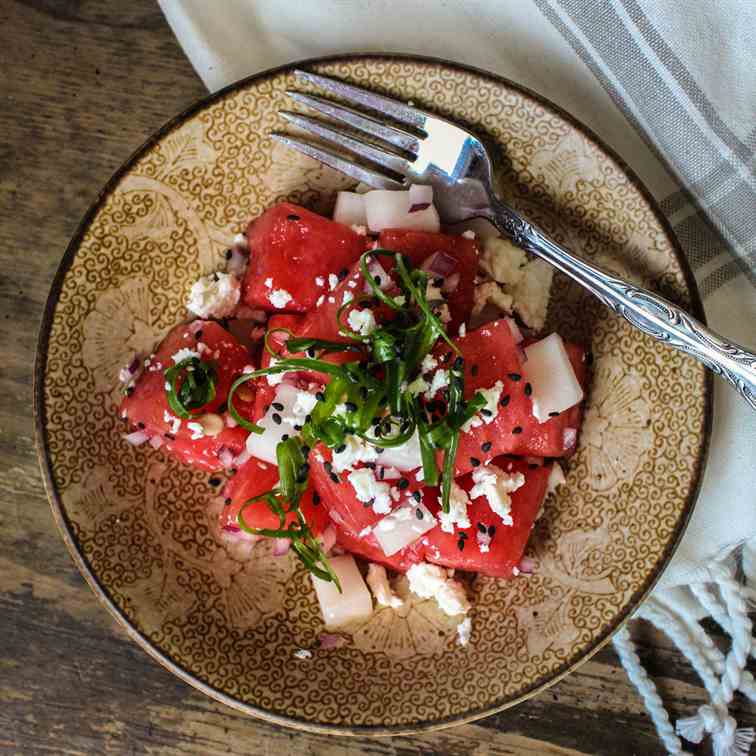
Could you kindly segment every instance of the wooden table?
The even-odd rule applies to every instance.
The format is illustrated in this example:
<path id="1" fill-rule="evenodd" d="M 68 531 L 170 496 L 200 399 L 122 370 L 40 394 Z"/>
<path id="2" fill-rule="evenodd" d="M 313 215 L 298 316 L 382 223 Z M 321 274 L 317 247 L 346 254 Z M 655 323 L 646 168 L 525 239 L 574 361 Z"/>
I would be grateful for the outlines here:
<path id="1" fill-rule="evenodd" d="M 205 93 L 153 0 L 1 0 L 0 5 L 0 456 L 0 743 L 0 753 L 55 754 L 349 754 L 649 754 L 662 752 L 648 717 L 610 647 L 562 682 L 521 706 L 473 724 L 423 736 L 378 740 L 304 735 L 249 719 L 205 697 L 169 674 L 130 641 L 99 604 L 74 567 L 53 524 L 37 464 L 32 426 L 31 377 L 39 320 L 56 266 L 83 213 L 112 172 L 159 125 Z M 638 627 L 640 653 L 675 717 L 691 713 L 706 698 L 696 676 L 670 642 L 647 627 Z M 734 710 L 742 725 L 756 725 L 756 709 L 739 701 Z"/>

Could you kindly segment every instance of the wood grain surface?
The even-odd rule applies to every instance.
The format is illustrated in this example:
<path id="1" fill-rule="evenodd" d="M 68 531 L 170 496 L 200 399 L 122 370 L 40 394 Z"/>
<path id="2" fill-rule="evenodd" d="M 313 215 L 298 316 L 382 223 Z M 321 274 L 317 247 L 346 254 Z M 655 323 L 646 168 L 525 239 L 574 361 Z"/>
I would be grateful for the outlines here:
<path id="1" fill-rule="evenodd" d="M 270 754 L 526 754 L 650 754 L 663 753 L 647 714 L 609 647 L 559 684 L 519 707 L 470 725 L 421 736 L 378 740 L 311 736 L 251 720 L 207 698 L 168 673 L 131 642 L 99 604 L 74 567 L 54 527 L 37 464 L 32 427 L 31 378 L 39 320 L 56 266 L 82 215 L 112 172 L 152 131 L 205 92 L 153 0 L 0 0 L 0 460 L 0 754 Z M 674 717 L 691 713 L 706 698 L 697 677 L 669 641 L 646 626 L 635 626 L 641 653 Z M 756 708 L 738 700 L 733 710 L 742 725 L 756 725 Z"/>

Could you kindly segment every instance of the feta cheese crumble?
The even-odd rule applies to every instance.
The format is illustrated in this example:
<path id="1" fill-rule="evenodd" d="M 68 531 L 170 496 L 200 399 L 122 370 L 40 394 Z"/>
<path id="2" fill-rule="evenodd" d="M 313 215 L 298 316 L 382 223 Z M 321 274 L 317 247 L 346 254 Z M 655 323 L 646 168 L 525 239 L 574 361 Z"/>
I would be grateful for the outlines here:
<path id="1" fill-rule="evenodd" d="M 338 284 L 338 278 L 335 274 L 331 273 L 330 275 L 329 273 L 328 279 L 329 289 L 331 290 L 335 289 Z"/>
<path id="2" fill-rule="evenodd" d="M 182 348 L 172 355 L 172 359 L 174 364 L 178 364 L 183 361 L 188 359 L 195 358 L 199 359 L 201 357 L 197 351 L 187 348 Z"/>
<path id="3" fill-rule="evenodd" d="M 425 563 L 419 563 L 411 566 L 406 573 L 411 591 L 421 598 L 432 598 L 436 600 L 440 609 L 448 615 L 466 614 L 471 608 L 462 584 L 448 577 L 446 570 L 436 565 Z"/>
<path id="4" fill-rule="evenodd" d="M 357 498 L 362 503 L 371 504 L 374 512 L 378 514 L 385 514 L 391 511 L 391 500 L 389 484 L 377 480 L 373 471 L 369 468 L 361 468 L 350 473 L 347 478 L 354 490 Z"/>
<path id="5" fill-rule="evenodd" d="M 369 309 L 364 309 L 360 310 L 355 309 L 351 310 L 347 319 L 348 326 L 355 332 L 363 336 L 368 336 L 376 329 L 377 325 L 373 312 Z"/>
<path id="6" fill-rule="evenodd" d="M 388 580 L 386 569 L 381 565 L 370 563 L 368 567 L 368 571 L 366 581 L 378 605 L 383 607 L 396 608 L 402 607 L 404 603 L 392 590 Z"/>
<path id="7" fill-rule="evenodd" d="M 356 463 L 363 462 L 372 462 L 378 459 L 378 454 L 375 447 L 363 441 L 357 436 L 351 435 L 345 437 L 342 450 L 333 452 L 332 463 L 332 470 L 337 473 L 347 470 L 351 470 Z"/>
<path id="8" fill-rule="evenodd" d="M 469 642 L 472 630 L 471 618 L 467 617 L 457 626 L 457 644 L 461 646 L 466 646 Z"/>
<path id="9" fill-rule="evenodd" d="M 269 277 L 265 279 L 264 284 L 267 288 L 272 288 L 273 282 L 273 281 L 272 277 Z"/>
<path id="10" fill-rule="evenodd" d="M 294 652 L 294 657 L 301 660 L 307 660 L 311 659 L 313 655 L 311 651 L 306 649 L 299 649 Z"/>
<path id="11" fill-rule="evenodd" d="M 465 423 L 462 427 L 462 431 L 466 432 L 485 423 L 490 424 L 495 420 L 498 414 L 498 405 L 499 399 L 504 387 L 502 381 L 497 381 L 493 386 L 486 389 L 478 389 L 478 392 L 482 394 L 485 400 L 485 404 L 483 408 Z"/>
<path id="12" fill-rule="evenodd" d="M 349 291 L 345 291 L 343 295 L 342 302 L 342 306 L 346 305 L 353 301 L 354 297 L 354 295 Z"/>
<path id="13" fill-rule="evenodd" d="M 285 373 L 281 371 L 281 373 L 268 374 L 266 377 L 267 383 L 272 386 L 278 385 L 283 381 Z M 273 367 L 280 361 L 275 358 L 271 358 L 270 362 L 268 367 Z"/>
<path id="14" fill-rule="evenodd" d="M 324 287 L 325 283 L 325 279 L 321 276 L 319 276 L 315 278 L 315 282 L 318 287 Z"/>
<path id="15" fill-rule="evenodd" d="M 278 309 L 284 308 L 288 302 L 290 302 L 293 298 L 291 294 L 287 291 L 282 289 L 277 289 L 269 292 L 268 298 L 272 305 Z"/>
<path id="16" fill-rule="evenodd" d="M 449 513 L 439 511 L 439 518 L 442 531 L 453 534 L 455 524 L 460 528 L 469 528 L 471 524 L 468 517 L 468 510 L 469 498 L 466 492 L 454 481 L 452 481 L 449 499 Z M 441 495 L 438 499 L 441 505 Z"/>
<path id="17" fill-rule="evenodd" d="M 526 482 L 523 473 L 509 473 L 505 472 L 495 465 L 489 464 L 483 467 L 476 468 L 472 474 L 474 485 L 470 492 L 470 497 L 473 499 L 482 496 L 486 498 L 492 511 L 500 517 L 504 525 L 511 526 L 513 522 L 511 515 L 511 499 L 510 494 L 518 489 Z"/>
<path id="18" fill-rule="evenodd" d="M 524 268 L 522 277 L 513 290 L 514 307 L 526 325 L 536 330 L 541 330 L 544 326 L 547 314 L 550 290 L 553 276 L 554 268 L 543 260 L 538 259 L 529 261 Z"/>
<path id="19" fill-rule="evenodd" d="M 202 277 L 192 285 L 186 306 L 189 311 L 201 318 L 211 317 L 222 318 L 230 316 L 236 308 L 240 299 L 241 289 L 240 280 L 231 274 L 218 272 Z"/>
<path id="20" fill-rule="evenodd" d="M 205 434 L 203 427 L 199 422 L 188 422 L 187 427 L 191 432 L 191 440 L 197 440 L 203 438 Z"/>
<path id="21" fill-rule="evenodd" d="M 426 399 L 430 400 L 442 389 L 449 385 L 449 371 L 444 369 L 438 369 L 433 375 L 430 386 L 425 395 Z"/>
<path id="22" fill-rule="evenodd" d="M 431 354 L 427 354 L 423 359 L 421 363 L 421 372 L 426 373 L 430 372 L 438 366 L 438 362 L 436 358 Z"/>

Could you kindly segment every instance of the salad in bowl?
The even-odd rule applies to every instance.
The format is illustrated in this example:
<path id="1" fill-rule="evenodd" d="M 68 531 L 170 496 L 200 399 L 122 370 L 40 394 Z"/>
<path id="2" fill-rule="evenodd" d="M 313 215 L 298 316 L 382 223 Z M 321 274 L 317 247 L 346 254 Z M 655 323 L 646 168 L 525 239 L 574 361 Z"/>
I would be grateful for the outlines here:
<path id="1" fill-rule="evenodd" d="M 465 646 L 471 635 L 470 601 L 457 570 L 509 580 L 531 570 L 524 549 L 548 496 L 565 479 L 562 468 L 576 448 L 590 360 L 583 346 L 543 332 L 552 268 L 479 226 L 458 234 L 441 233 L 430 187 L 414 186 L 407 191 L 339 192 L 332 220 L 290 202 L 279 203 L 251 221 L 226 254 L 226 267 L 193 283 L 187 305 L 190 318 L 167 333 L 152 354 L 136 356 L 121 372 L 123 395 L 119 410 L 128 444 L 148 445 L 193 467 L 228 476 L 222 490 L 221 533 L 230 540 L 274 539 L 271 560 L 293 551 L 309 571 L 326 629 L 345 631 L 380 607 L 400 608 L 404 601 L 395 588 L 397 576 L 404 573 L 410 593 L 437 601 L 439 609 L 457 621 L 457 643 Z"/>

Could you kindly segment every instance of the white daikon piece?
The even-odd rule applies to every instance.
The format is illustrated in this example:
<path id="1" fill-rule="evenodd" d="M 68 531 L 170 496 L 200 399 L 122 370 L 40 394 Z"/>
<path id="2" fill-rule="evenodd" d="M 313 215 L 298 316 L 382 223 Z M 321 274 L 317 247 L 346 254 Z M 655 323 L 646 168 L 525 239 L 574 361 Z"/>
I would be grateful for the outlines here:
<path id="1" fill-rule="evenodd" d="M 415 230 L 437 232 L 440 228 L 439 216 L 433 204 L 429 205 L 426 209 L 410 212 L 411 203 L 409 191 L 372 190 L 364 195 L 368 228 L 373 232 L 378 232 L 387 228 L 400 228 L 404 230 Z"/>
<path id="2" fill-rule="evenodd" d="M 552 413 L 560 413 L 576 404 L 583 399 L 583 391 L 573 369 L 561 336 L 555 333 L 525 348 L 526 360 L 523 366 L 524 379 L 531 384 L 533 413 L 540 423 L 547 421 Z"/>
<path id="3" fill-rule="evenodd" d="M 414 184 L 410 186 L 408 191 L 410 206 L 421 204 L 429 204 L 433 202 L 433 186 Z"/>
<path id="4" fill-rule="evenodd" d="M 410 439 L 403 444 L 395 447 L 386 447 L 380 457 L 380 464 L 389 467 L 393 467 L 401 471 L 410 471 L 419 468 L 422 464 L 419 438 L 417 430 Z"/>
<path id="5" fill-rule="evenodd" d="M 374 526 L 373 533 L 386 556 L 390 556 L 406 546 L 410 545 L 436 525 L 437 521 L 426 507 L 421 503 L 410 501 L 394 510 L 393 512 L 382 519 Z"/>
<path id="6" fill-rule="evenodd" d="M 364 194 L 358 194 L 354 192 L 340 191 L 337 194 L 336 202 L 333 214 L 333 221 L 347 225 L 356 225 L 367 226 L 367 219 L 365 207 Z"/>
<path id="7" fill-rule="evenodd" d="M 330 557 L 330 564 L 340 583 L 342 590 L 341 594 L 335 584 L 312 575 L 312 581 L 325 624 L 329 628 L 337 628 L 353 621 L 367 618 L 372 614 L 373 608 L 372 598 L 352 555 Z"/>
<path id="8" fill-rule="evenodd" d="M 286 384 L 279 384 L 276 391 L 275 402 L 283 405 L 284 409 L 280 411 L 270 406 L 264 417 L 256 423 L 265 429 L 262 434 L 250 433 L 246 442 L 246 449 L 253 456 L 264 461 L 277 464 L 276 447 L 281 440 L 283 435 L 287 434 L 291 437 L 296 436 L 297 432 L 293 426 L 304 421 L 304 415 L 300 412 L 295 412 L 301 394 L 305 393 L 293 386 Z M 276 415 L 281 418 L 280 425 L 272 418 Z M 302 415 L 301 422 L 297 423 L 298 415 Z"/>

